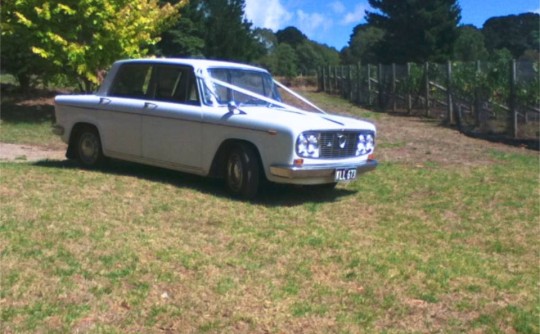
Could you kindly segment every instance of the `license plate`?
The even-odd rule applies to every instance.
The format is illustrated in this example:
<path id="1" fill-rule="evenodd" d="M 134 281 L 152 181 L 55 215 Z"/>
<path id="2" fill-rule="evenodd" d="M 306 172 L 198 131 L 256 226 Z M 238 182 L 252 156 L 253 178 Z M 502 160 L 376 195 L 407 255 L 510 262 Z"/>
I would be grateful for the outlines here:
<path id="1" fill-rule="evenodd" d="M 356 168 L 348 168 L 346 169 L 336 169 L 335 174 L 335 181 L 348 181 L 353 180 L 356 178 L 357 172 Z"/>

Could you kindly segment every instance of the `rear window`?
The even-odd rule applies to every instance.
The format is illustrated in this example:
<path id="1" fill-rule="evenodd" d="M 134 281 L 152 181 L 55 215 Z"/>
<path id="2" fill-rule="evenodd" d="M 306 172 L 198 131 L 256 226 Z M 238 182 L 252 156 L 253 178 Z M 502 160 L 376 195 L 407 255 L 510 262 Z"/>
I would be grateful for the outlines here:
<path id="1" fill-rule="evenodd" d="M 147 97 L 150 82 L 152 74 L 152 66 L 149 64 L 124 64 L 119 68 L 109 94 L 111 96 L 121 97 L 138 98 L 143 99 Z"/>

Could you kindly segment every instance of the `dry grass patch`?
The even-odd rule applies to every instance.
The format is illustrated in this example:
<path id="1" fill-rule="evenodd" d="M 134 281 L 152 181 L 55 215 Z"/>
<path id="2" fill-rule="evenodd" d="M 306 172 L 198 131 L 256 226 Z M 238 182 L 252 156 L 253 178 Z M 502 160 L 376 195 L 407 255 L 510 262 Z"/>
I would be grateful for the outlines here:
<path id="1" fill-rule="evenodd" d="M 380 128 L 379 169 L 327 194 L 294 187 L 272 187 L 253 203 L 232 200 L 223 192 L 220 182 L 154 168 L 114 161 L 102 171 L 86 171 L 67 161 L 0 164 L 0 327 L 5 333 L 34 332 L 256 333 L 459 332 L 495 333 L 499 332 L 538 333 L 538 253 L 539 247 L 538 154 L 464 138 L 464 146 L 455 135 L 447 140 L 459 143 L 446 147 L 446 130 L 428 122 L 402 123 L 402 119 L 366 112 L 328 97 L 316 95 L 325 109 L 338 108 L 353 114 L 372 117 Z M 396 121 L 419 129 L 394 133 L 398 127 L 385 124 Z M 420 145 L 430 137 L 431 155 Z"/>

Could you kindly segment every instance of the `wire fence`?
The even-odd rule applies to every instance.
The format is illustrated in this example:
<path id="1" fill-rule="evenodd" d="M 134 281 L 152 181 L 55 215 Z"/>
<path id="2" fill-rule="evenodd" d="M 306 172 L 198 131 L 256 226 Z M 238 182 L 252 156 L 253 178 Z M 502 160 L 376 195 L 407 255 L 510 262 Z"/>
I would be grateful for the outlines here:
<path id="1" fill-rule="evenodd" d="M 317 76 L 319 90 L 334 94 L 338 94 L 354 103 L 382 111 L 412 115 L 419 115 L 439 119 L 445 124 L 457 126 L 462 132 L 487 136 L 496 136 L 514 139 L 524 139 L 538 141 L 540 134 L 540 101 L 539 66 L 538 62 L 514 61 L 510 63 L 482 62 L 478 61 L 469 63 L 459 62 L 448 62 L 444 64 L 427 63 L 423 64 L 387 65 L 360 64 L 347 66 L 324 67 L 319 69 Z"/>

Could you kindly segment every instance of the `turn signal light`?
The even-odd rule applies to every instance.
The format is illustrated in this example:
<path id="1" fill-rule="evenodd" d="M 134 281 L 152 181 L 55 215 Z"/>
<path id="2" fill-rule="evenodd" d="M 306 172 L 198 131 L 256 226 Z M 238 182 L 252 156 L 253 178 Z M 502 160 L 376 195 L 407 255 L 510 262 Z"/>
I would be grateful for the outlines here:
<path id="1" fill-rule="evenodd" d="M 295 159 L 293 162 L 294 165 L 297 166 L 302 166 L 304 161 L 303 159 Z"/>

